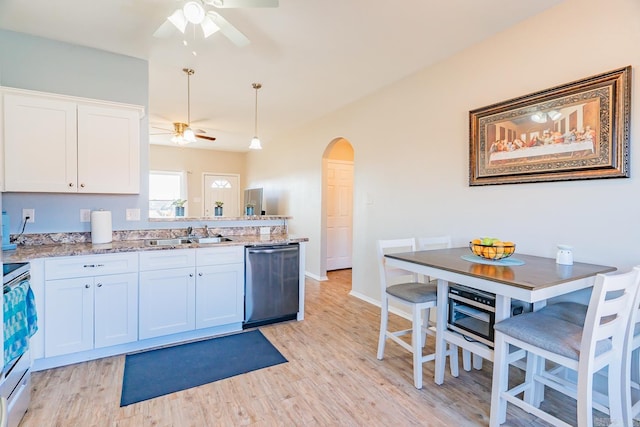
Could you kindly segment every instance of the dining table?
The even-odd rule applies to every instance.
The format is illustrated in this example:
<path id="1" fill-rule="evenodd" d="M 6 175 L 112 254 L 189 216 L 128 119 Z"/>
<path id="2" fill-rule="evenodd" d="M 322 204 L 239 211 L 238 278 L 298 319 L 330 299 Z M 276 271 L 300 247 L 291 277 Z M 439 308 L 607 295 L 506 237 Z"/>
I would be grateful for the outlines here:
<path id="1" fill-rule="evenodd" d="M 548 299 L 561 296 L 593 286 L 596 275 L 615 271 L 616 267 L 577 262 L 570 265 L 559 264 L 552 258 L 516 253 L 510 257 L 499 261 L 488 260 L 472 254 L 468 247 L 453 248 L 386 254 L 386 263 L 391 266 L 437 279 L 437 299 L 435 373 L 434 379 L 436 384 L 442 384 L 444 380 L 447 342 L 468 350 L 472 353 L 493 362 L 493 347 L 469 339 L 460 333 L 448 329 L 448 300 L 449 284 L 459 284 L 495 295 L 495 324 L 511 316 L 511 301 L 515 300 L 530 303 L 533 310 L 537 310 L 545 306 Z"/>

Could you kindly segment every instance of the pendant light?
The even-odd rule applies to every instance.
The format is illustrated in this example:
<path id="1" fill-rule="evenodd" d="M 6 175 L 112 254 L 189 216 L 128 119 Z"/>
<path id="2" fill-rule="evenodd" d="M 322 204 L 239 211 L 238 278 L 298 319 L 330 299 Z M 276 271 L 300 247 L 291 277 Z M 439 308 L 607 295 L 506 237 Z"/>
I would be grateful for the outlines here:
<path id="1" fill-rule="evenodd" d="M 259 83 L 253 83 L 252 86 L 255 90 L 255 117 L 254 136 L 250 143 L 249 149 L 256 150 L 261 150 L 262 148 L 261 143 L 258 137 L 257 125 L 258 121 L 258 90 L 263 86 Z"/>

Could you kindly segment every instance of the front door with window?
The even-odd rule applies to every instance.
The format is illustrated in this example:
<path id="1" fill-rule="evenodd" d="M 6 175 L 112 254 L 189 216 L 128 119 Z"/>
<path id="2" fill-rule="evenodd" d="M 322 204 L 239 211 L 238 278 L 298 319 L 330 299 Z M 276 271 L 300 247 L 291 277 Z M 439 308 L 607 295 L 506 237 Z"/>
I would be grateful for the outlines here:
<path id="1" fill-rule="evenodd" d="M 204 199 L 203 208 L 203 216 L 214 216 L 214 207 L 216 201 L 223 201 L 223 216 L 233 217 L 237 217 L 241 216 L 240 211 L 240 202 L 239 175 L 211 174 L 204 173 L 203 186 Z"/>

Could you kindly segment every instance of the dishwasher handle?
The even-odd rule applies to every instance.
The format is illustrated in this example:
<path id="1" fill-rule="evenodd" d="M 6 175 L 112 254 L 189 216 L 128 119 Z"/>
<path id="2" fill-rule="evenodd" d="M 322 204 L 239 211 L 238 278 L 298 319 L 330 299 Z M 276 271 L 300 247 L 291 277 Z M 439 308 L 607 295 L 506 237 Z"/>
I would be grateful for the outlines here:
<path id="1" fill-rule="evenodd" d="M 248 253 L 252 254 L 256 253 L 261 254 L 269 254 L 273 253 L 280 252 L 299 251 L 297 250 L 299 249 L 296 244 L 295 246 L 270 247 L 264 248 L 248 248 Z"/>

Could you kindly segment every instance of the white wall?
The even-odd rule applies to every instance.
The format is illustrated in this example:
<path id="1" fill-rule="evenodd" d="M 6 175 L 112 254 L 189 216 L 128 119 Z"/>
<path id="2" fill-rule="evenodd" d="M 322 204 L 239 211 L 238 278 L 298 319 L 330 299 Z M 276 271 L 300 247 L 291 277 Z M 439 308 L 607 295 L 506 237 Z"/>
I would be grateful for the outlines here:
<path id="1" fill-rule="evenodd" d="M 278 199 L 283 211 L 293 216 L 289 231 L 310 237 L 307 253 L 307 271 L 320 275 L 321 158 L 325 148 L 335 137 L 345 137 L 355 148 L 353 291 L 379 300 L 378 274 L 375 263 L 375 240 L 383 238 L 451 234 L 456 246 L 466 245 L 471 238 L 488 235 L 516 241 L 517 252 L 554 257 L 557 243 L 573 244 L 575 261 L 613 265 L 623 270 L 640 263 L 640 170 L 639 143 L 634 131 L 640 126 L 640 113 L 636 108 L 640 92 L 635 74 L 640 63 L 637 48 L 640 43 L 640 3 L 636 0 L 567 0 L 562 4 L 432 67 L 426 69 L 299 130 L 269 143 L 263 151 L 248 155 L 248 182 L 263 186 L 267 195 Z M 468 187 L 468 112 L 473 109 L 621 67 L 627 65 L 634 67 L 632 102 L 631 145 L 631 178 L 473 187 Z"/>

